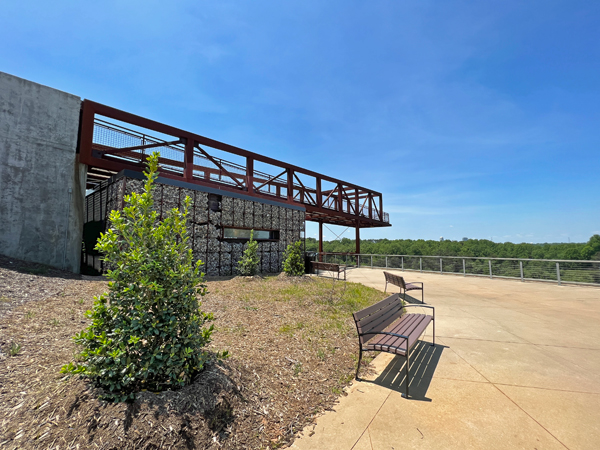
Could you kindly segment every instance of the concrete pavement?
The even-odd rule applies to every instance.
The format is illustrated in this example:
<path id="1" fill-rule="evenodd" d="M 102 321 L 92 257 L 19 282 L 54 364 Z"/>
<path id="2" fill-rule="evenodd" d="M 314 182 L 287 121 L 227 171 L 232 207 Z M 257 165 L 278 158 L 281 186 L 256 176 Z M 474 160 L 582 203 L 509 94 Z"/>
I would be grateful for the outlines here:
<path id="1" fill-rule="evenodd" d="M 436 307 L 436 347 L 419 343 L 411 357 L 410 400 L 402 398 L 406 382 L 403 358 L 381 353 L 373 362 L 377 374 L 367 380 L 353 383 L 335 408 L 318 419 L 317 424 L 304 430 L 304 436 L 291 445 L 293 449 L 353 449 L 357 450 L 412 449 L 600 449 L 600 288 L 481 278 L 393 271 L 404 276 L 407 281 L 423 281 L 425 286 L 425 302 Z M 375 269 L 351 269 L 347 279 L 383 290 L 385 283 L 382 271 Z M 431 326 L 423 339 L 431 342 Z M 388 291 L 398 292 L 398 288 L 388 285 Z"/>

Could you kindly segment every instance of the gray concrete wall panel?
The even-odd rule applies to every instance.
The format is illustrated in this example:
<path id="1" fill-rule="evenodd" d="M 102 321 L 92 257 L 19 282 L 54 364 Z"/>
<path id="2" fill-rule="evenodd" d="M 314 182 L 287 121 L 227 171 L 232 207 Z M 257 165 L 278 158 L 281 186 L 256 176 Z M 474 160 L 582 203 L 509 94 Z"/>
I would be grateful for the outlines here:
<path id="1" fill-rule="evenodd" d="M 0 254 L 79 272 L 80 262 L 86 175 L 86 167 L 77 162 L 76 153 L 81 102 L 79 97 L 0 72 Z"/>

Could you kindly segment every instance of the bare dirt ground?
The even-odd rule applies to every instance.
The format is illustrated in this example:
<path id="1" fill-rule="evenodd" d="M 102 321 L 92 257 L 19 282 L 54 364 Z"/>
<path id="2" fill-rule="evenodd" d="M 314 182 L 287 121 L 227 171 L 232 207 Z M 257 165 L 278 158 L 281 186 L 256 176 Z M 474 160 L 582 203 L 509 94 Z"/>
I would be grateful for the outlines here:
<path id="1" fill-rule="evenodd" d="M 134 402 L 115 404 L 98 400 L 95 388 L 85 381 L 74 377 L 68 378 L 59 373 L 61 366 L 72 360 L 76 350 L 71 337 L 89 324 L 83 313 L 92 307 L 94 296 L 106 291 L 106 280 L 89 279 L 0 256 L 0 448 L 105 449 L 278 448 L 288 446 L 300 431 L 324 411 L 331 408 L 353 377 L 356 361 L 357 345 L 351 312 L 383 298 L 384 293 L 356 284 L 309 277 L 294 279 L 284 277 L 215 279 L 208 282 L 209 294 L 201 299 L 203 310 L 215 313 L 215 330 L 209 350 L 229 350 L 232 356 L 226 360 L 212 363 L 182 390 L 158 393 L 140 392 Z"/>

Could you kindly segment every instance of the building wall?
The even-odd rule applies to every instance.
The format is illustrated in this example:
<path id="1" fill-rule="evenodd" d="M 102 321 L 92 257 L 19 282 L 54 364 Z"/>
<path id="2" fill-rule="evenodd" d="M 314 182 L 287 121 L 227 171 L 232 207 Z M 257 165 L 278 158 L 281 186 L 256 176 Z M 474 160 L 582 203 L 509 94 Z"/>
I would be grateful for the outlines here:
<path id="1" fill-rule="evenodd" d="M 209 193 L 198 186 L 179 186 L 157 183 L 154 193 L 155 208 L 162 217 L 172 208 L 179 208 L 187 195 L 193 202 L 188 218 L 188 230 L 194 257 L 206 263 L 202 270 L 208 275 L 235 275 L 235 268 L 247 244 L 229 242 L 221 238 L 223 226 L 259 229 L 271 229 L 279 231 L 279 240 L 275 242 L 259 242 L 259 255 L 261 262 L 261 272 L 270 273 L 279 273 L 282 269 L 284 252 L 288 245 L 300 239 L 304 226 L 305 211 L 300 208 L 291 208 L 275 202 L 262 202 L 240 194 L 237 199 L 222 191 L 212 190 L 221 196 L 220 211 L 213 211 L 209 205 Z M 104 189 L 88 195 L 86 221 L 91 222 L 104 221 L 103 230 L 107 227 L 106 219 L 111 210 L 123 208 L 123 196 L 135 192 L 141 193 L 143 188 L 143 180 L 124 176 L 107 185 Z M 96 270 L 100 268 L 96 260 Z"/>
<path id="2" fill-rule="evenodd" d="M 0 254 L 79 272 L 81 248 L 81 235 L 83 223 L 83 202 L 85 195 L 86 167 L 77 162 L 76 153 L 81 102 L 79 97 L 0 72 Z"/>

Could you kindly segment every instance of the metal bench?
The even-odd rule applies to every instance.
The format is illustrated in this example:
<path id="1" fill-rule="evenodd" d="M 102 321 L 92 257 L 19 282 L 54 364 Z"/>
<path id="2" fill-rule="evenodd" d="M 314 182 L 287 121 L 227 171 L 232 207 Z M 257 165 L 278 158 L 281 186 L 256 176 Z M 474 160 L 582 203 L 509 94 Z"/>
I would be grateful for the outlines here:
<path id="1" fill-rule="evenodd" d="M 406 283 L 402 276 L 397 275 L 384 271 L 385 278 L 386 280 L 386 284 L 384 292 L 387 292 L 387 284 L 389 283 L 398 286 L 400 289 L 400 293 L 403 294 L 403 298 L 406 299 L 406 292 L 412 290 L 420 290 L 422 293 L 422 303 L 424 303 L 424 286 L 422 282 L 416 282 Z"/>
<path id="2" fill-rule="evenodd" d="M 427 305 L 407 305 L 400 299 L 399 294 L 395 294 L 371 306 L 353 314 L 359 338 L 359 358 L 356 373 L 356 379 L 359 380 L 359 371 L 363 351 L 382 351 L 406 357 L 406 399 L 409 395 L 410 352 L 423 334 L 429 324 L 433 322 L 433 341 L 431 345 L 435 345 L 435 308 Z M 417 314 L 406 314 L 404 309 L 410 307 L 422 307 L 432 309 L 433 315 Z"/>
<path id="3" fill-rule="evenodd" d="M 341 272 L 343 272 L 344 276 L 344 280 L 346 280 L 346 266 L 333 263 L 328 263 L 315 261 L 311 261 L 312 271 L 318 275 L 318 270 L 323 270 L 333 272 L 338 274 L 338 280 Z"/>

